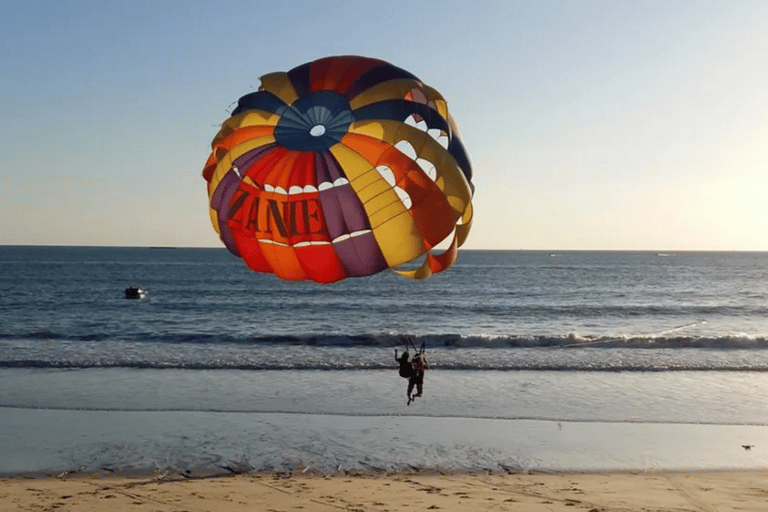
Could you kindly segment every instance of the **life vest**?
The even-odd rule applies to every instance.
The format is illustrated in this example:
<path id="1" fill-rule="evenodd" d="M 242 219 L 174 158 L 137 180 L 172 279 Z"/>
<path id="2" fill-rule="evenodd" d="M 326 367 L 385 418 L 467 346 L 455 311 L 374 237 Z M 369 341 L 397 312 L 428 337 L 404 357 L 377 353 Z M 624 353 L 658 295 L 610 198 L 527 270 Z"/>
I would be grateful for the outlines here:
<path id="1" fill-rule="evenodd" d="M 415 373 L 423 373 L 428 367 L 426 360 L 423 354 L 417 354 L 414 358 L 411 364 Z"/>

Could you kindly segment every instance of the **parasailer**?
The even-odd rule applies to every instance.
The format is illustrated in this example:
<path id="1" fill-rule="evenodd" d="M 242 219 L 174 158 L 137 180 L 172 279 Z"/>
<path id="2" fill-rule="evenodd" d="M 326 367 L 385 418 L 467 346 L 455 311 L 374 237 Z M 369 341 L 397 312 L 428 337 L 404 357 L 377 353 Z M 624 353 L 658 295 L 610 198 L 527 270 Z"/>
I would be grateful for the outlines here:
<path id="1" fill-rule="evenodd" d="M 423 383 L 425 371 L 429 368 L 423 345 L 421 351 L 415 355 L 412 361 L 413 370 L 413 374 L 409 380 L 407 392 L 408 398 L 408 406 L 417 397 L 421 397 L 423 393 Z M 414 385 L 417 392 L 413 394 Z"/>
<path id="2" fill-rule="evenodd" d="M 399 375 L 408 379 L 407 396 L 408 399 L 407 406 L 417 397 L 423 396 L 423 381 L 425 372 L 429 367 L 426 357 L 425 350 L 425 343 L 422 343 L 421 347 L 417 350 L 410 337 L 407 337 L 404 351 L 399 358 L 397 350 L 395 348 L 395 359 L 399 366 Z M 411 360 L 408 350 L 409 342 L 413 348 L 415 354 Z M 412 394 L 415 386 L 416 393 Z"/>
<path id="3" fill-rule="evenodd" d="M 472 218 L 472 172 L 468 157 L 442 95 L 410 73 L 381 60 L 355 56 L 326 57 L 291 69 L 262 76 L 259 90 L 243 96 L 212 142 L 212 150 L 202 174 L 207 181 L 211 221 L 225 246 L 255 271 L 273 273 L 286 280 L 311 280 L 325 283 L 374 274 L 389 268 L 409 278 L 423 278 L 450 267 L 469 232 Z M 424 261 L 415 269 L 396 268 L 426 255 Z M 445 240 L 449 248 L 440 255 L 429 252 Z"/>

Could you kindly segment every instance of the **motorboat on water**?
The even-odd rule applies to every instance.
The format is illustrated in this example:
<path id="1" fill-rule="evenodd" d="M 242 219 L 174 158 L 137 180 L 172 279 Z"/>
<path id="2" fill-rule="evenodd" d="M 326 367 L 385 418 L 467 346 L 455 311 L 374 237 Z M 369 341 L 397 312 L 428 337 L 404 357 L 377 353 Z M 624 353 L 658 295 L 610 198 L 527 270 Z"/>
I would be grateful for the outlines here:
<path id="1" fill-rule="evenodd" d="M 143 298 L 147 295 L 149 290 L 140 288 L 133 287 L 125 288 L 125 297 L 131 299 L 139 299 Z"/>

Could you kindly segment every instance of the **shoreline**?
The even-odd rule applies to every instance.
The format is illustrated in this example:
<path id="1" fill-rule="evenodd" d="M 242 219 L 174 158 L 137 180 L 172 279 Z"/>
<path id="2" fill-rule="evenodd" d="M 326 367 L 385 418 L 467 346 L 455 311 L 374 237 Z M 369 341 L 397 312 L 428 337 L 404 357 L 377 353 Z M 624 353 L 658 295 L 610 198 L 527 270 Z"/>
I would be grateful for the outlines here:
<path id="1" fill-rule="evenodd" d="M 224 476 L 195 477 L 157 474 L 140 476 L 71 474 L 60 476 L 22 477 L 1 476 L 0 504 L 18 510 L 105 510 L 124 511 L 145 509 L 159 512 L 185 510 L 298 510 L 329 511 L 342 509 L 355 511 L 448 510 L 501 510 L 602 512 L 607 510 L 638 511 L 763 511 L 768 497 L 768 470 L 678 471 L 643 472 L 612 471 L 584 472 L 538 471 L 527 473 L 452 472 L 443 474 L 428 470 L 408 472 L 384 472 L 352 471 L 330 475 L 313 472 L 288 474 L 276 472 L 261 472 Z"/>

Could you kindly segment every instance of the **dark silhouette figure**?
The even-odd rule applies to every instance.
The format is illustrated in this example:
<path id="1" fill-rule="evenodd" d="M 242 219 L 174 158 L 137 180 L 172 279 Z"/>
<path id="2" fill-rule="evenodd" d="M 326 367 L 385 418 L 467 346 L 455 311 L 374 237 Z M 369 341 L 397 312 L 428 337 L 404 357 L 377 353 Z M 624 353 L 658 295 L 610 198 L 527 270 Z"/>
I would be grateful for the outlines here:
<path id="1" fill-rule="evenodd" d="M 424 354 L 423 350 L 416 354 L 411 362 L 413 373 L 409 380 L 407 393 L 408 397 L 408 406 L 417 397 L 422 396 L 423 390 L 423 384 L 424 374 L 428 367 L 428 363 Z M 412 394 L 414 386 L 416 389 L 416 394 Z"/>

